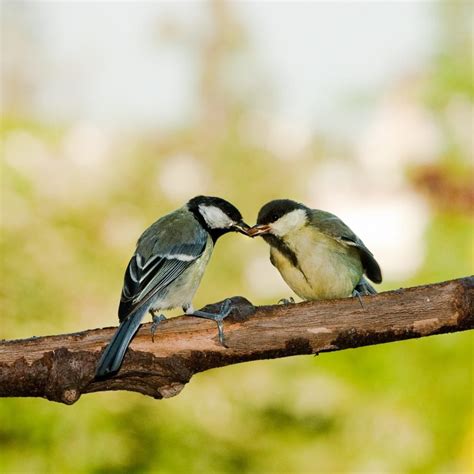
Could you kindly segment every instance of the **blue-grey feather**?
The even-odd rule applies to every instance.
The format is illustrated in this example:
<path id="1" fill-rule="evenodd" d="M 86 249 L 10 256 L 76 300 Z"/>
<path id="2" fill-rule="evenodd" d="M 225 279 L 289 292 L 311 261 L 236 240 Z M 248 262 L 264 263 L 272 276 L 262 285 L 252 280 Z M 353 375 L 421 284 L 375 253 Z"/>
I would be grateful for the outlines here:
<path id="1" fill-rule="evenodd" d="M 96 371 L 96 377 L 101 378 L 118 371 L 122 363 L 126 351 L 131 340 L 139 328 L 141 321 L 146 311 L 146 307 L 140 307 L 122 321 L 119 327 L 108 346 L 106 348 L 99 361 Z"/>
<path id="2" fill-rule="evenodd" d="M 119 308 L 119 320 L 123 320 L 140 306 L 165 289 L 190 266 L 204 251 L 207 242 L 208 234 L 199 223 L 191 212 L 184 207 L 161 218 L 149 227 L 138 240 L 136 252 L 130 261 L 125 273 L 123 290 Z M 186 261 L 172 256 L 187 256 Z"/>
<path id="3" fill-rule="evenodd" d="M 346 224 L 335 215 L 325 211 L 308 209 L 307 212 L 310 224 L 326 235 L 330 236 L 337 240 L 341 240 L 347 244 L 356 247 L 359 253 L 362 265 L 367 276 L 371 280 L 376 283 L 382 282 L 382 275 L 381 270 L 371 251 L 367 248 L 363 242 Z"/>

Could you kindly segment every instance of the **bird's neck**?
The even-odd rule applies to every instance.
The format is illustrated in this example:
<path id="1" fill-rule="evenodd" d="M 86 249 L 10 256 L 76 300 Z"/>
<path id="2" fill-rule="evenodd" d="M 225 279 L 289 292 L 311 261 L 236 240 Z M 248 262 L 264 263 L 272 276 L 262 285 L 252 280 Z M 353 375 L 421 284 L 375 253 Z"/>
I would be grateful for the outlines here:
<path id="1" fill-rule="evenodd" d="M 288 245 L 284 240 L 284 239 L 271 234 L 266 234 L 262 236 L 267 243 L 272 247 L 274 247 L 291 262 L 294 266 L 299 267 L 297 257 L 295 253 Z"/>
<path id="2" fill-rule="evenodd" d="M 212 239 L 214 244 L 215 244 L 219 237 L 226 234 L 227 233 L 231 231 L 228 229 L 219 229 L 206 228 L 207 232 L 208 232 Z"/>
<path id="3" fill-rule="evenodd" d="M 211 228 L 206 221 L 202 215 L 199 211 L 197 207 L 188 207 L 188 209 L 192 214 L 193 216 L 199 223 L 208 233 L 210 235 L 213 242 L 215 244 L 219 237 L 229 232 L 229 229 L 219 228 Z"/>

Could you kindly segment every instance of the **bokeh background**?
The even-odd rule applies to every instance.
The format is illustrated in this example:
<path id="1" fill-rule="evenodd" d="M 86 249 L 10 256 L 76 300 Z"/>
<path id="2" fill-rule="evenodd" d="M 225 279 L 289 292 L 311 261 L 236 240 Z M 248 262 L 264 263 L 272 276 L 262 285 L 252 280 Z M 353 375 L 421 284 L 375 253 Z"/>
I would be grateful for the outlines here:
<path id="1" fill-rule="evenodd" d="M 124 270 L 140 232 L 159 216 L 178 207 L 195 194 L 221 195 L 236 204 L 251 224 L 263 202 L 285 196 L 339 214 L 374 252 L 385 273 L 381 291 L 473 274 L 473 7 L 471 2 L 175 2 L 2 2 L 1 6 L 2 115 L 1 130 L 1 305 L 0 338 L 22 338 L 114 325 Z M 71 408 L 39 399 L 0 399 L 0 472 L 313 473 L 365 472 L 382 473 L 465 473 L 473 471 L 473 335 L 461 333 L 327 354 L 248 363 L 198 374 L 177 398 L 159 401 L 124 392 L 87 395 Z M 269 304 L 291 294 L 269 262 L 265 243 L 235 235 L 221 239 L 194 302 L 197 307 L 234 295 L 244 295 L 256 304 Z"/>

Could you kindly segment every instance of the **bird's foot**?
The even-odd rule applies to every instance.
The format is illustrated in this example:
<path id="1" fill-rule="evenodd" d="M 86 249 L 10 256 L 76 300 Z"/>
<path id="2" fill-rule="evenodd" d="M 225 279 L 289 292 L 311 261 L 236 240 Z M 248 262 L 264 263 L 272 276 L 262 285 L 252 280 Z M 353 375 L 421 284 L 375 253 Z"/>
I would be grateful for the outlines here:
<path id="1" fill-rule="evenodd" d="M 365 310 L 361 296 L 361 293 L 356 289 L 354 289 L 352 293 L 352 297 L 357 297 L 359 301 L 360 305 L 363 310 Z"/>
<path id="2" fill-rule="evenodd" d="M 212 320 L 216 322 L 218 329 L 219 342 L 222 346 L 227 347 L 224 340 L 224 335 L 223 320 L 233 311 L 232 302 L 230 299 L 226 299 L 222 304 L 219 313 L 209 313 L 204 311 L 194 310 L 191 312 L 186 311 L 187 315 L 194 316 Z"/>
<path id="3" fill-rule="evenodd" d="M 152 337 L 152 342 L 154 342 L 154 336 L 157 329 L 159 325 L 162 321 L 166 320 L 166 318 L 163 314 L 157 315 L 152 311 L 150 311 L 152 315 L 152 320 L 153 322 L 151 326 L 150 330 Z"/>
<path id="4" fill-rule="evenodd" d="M 294 298 L 290 296 L 288 299 L 284 298 L 280 299 L 278 302 L 278 304 L 287 305 L 291 304 L 295 304 L 295 302 Z"/>

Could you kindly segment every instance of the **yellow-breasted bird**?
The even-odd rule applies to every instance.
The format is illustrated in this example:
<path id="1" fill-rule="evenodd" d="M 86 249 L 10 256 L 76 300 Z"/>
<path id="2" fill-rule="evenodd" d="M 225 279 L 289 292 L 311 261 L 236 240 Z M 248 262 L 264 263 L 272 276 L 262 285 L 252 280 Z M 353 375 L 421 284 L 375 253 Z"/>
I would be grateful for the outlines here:
<path id="1" fill-rule="evenodd" d="M 289 287 L 302 299 L 309 300 L 326 299 L 373 294 L 377 292 L 367 280 L 364 275 L 376 284 L 382 282 L 382 274 L 379 265 L 370 251 L 351 229 L 335 215 L 321 210 L 311 209 L 300 203 L 287 199 L 279 199 L 268 202 L 260 209 L 257 220 L 257 224 L 247 232 L 252 236 L 262 236 L 270 246 L 270 261 L 278 270 Z"/>

